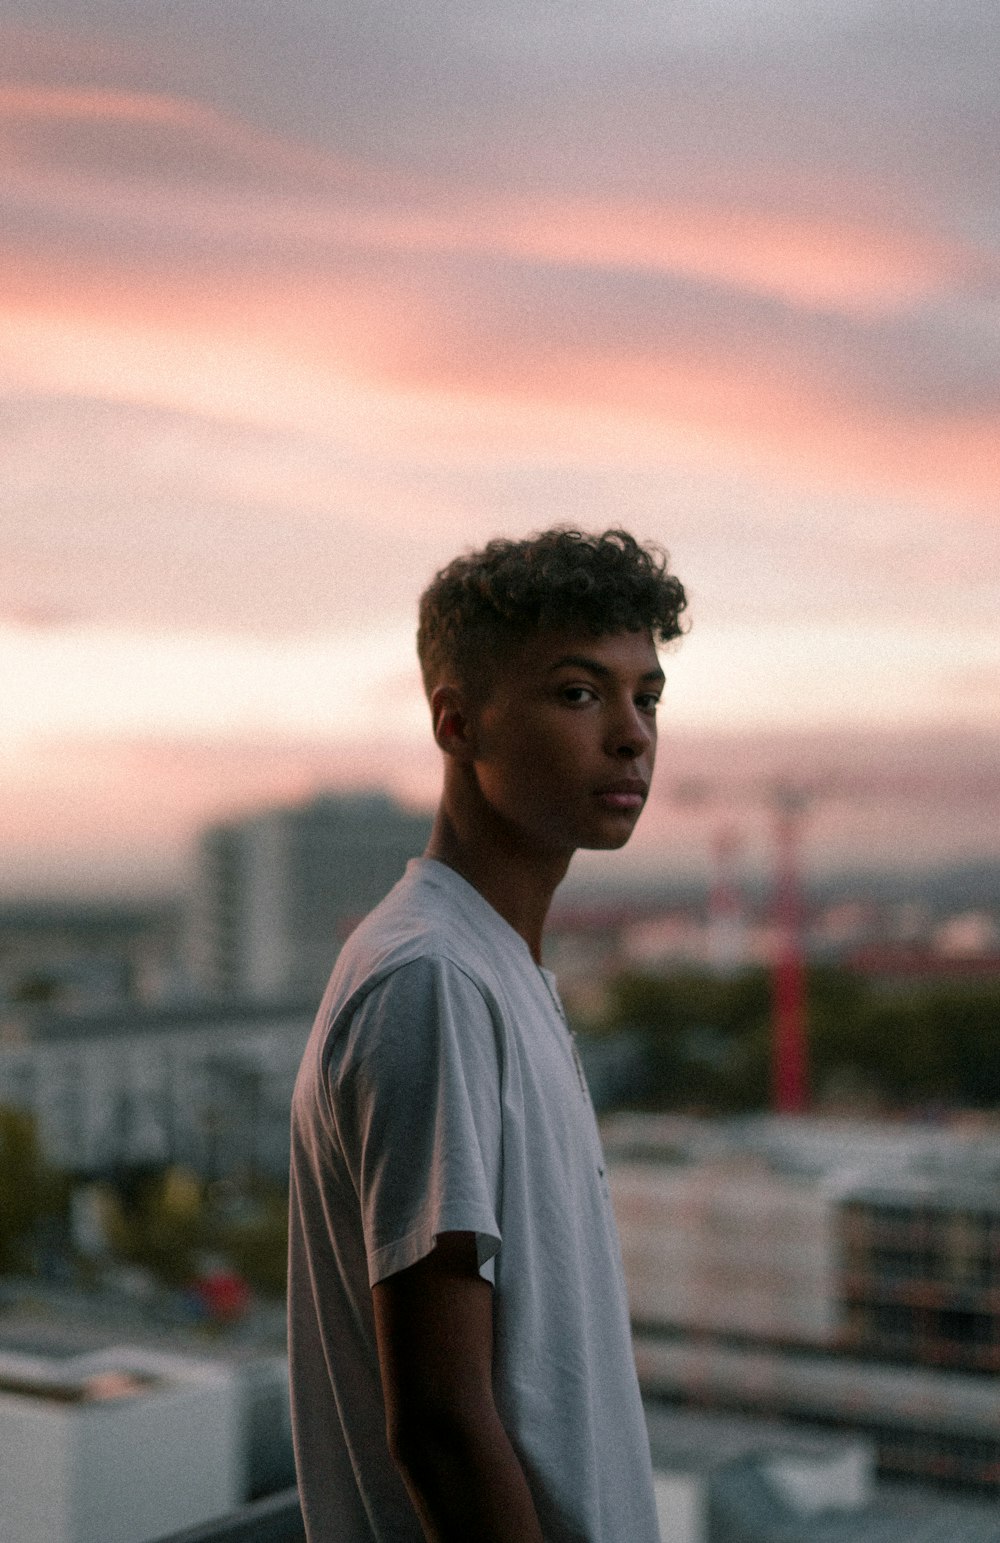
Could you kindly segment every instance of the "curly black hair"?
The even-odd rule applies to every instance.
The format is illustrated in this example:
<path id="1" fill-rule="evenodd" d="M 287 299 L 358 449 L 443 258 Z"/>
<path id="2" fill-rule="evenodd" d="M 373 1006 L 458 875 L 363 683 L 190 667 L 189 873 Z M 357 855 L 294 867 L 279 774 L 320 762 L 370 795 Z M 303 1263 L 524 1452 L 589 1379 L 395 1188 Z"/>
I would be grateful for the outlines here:
<path id="1" fill-rule="evenodd" d="M 595 635 L 647 629 L 663 644 L 682 635 L 681 616 L 688 601 L 681 581 L 667 571 L 667 555 L 655 546 L 643 546 L 626 530 L 610 529 L 595 536 L 570 527 L 556 527 L 521 540 L 495 539 L 479 551 L 461 555 L 438 572 L 420 599 L 417 649 L 427 695 L 447 677 L 469 686 L 489 674 L 490 661 L 539 630 L 577 629 Z"/>

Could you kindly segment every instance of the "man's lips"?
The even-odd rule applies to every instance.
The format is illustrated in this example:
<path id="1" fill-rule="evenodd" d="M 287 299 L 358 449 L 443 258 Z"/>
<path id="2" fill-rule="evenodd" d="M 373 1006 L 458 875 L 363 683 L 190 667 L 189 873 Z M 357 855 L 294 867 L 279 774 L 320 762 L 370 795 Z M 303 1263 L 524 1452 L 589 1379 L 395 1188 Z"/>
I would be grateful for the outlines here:
<path id="1" fill-rule="evenodd" d="M 639 779 L 621 779 L 595 790 L 595 795 L 605 807 L 616 810 L 629 811 L 641 809 L 645 801 L 648 785 Z"/>

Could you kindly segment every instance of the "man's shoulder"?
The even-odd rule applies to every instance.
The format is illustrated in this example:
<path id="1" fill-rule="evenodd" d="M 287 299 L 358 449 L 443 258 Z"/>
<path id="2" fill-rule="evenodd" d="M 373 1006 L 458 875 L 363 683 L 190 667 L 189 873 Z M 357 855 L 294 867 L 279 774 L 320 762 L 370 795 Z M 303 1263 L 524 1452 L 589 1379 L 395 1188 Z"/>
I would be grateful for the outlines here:
<path id="1" fill-rule="evenodd" d="M 478 945 L 474 921 L 464 917 L 447 880 L 411 864 L 404 878 L 349 936 L 339 955 L 318 1012 L 300 1074 L 300 1083 L 311 1095 L 328 1077 L 340 1077 L 374 1057 L 415 1055 L 430 1029 L 444 1030 L 460 1021 L 471 1051 L 477 1037 L 473 1028 L 478 1023 L 490 1043 L 504 988 L 486 950 Z"/>
<path id="2" fill-rule="evenodd" d="M 505 962 L 504 939 L 497 940 L 492 914 L 486 902 L 458 877 L 435 861 L 415 860 L 389 894 L 358 925 L 344 943 L 333 970 L 319 1016 L 329 1029 L 346 1015 L 350 1017 L 363 1000 L 400 973 L 414 979 L 443 974 L 463 976 L 489 999 L 501 994 Z M 496 918 L 500 929 L 507 927 Z"/>
<path id="3" fill-rule="evenodd" d="M 437 875 L 428 872 L 425 864 L 414 861 L 388 895 L 359 923 L 346 940 L 335 965 L 331 983 L 351 993 L 367 981 L 376 980 L 417 960 L 440 957 L 473 967 L 478 950 L 462 922 L 461 912 L 446 886 L 436 882 Z"/>

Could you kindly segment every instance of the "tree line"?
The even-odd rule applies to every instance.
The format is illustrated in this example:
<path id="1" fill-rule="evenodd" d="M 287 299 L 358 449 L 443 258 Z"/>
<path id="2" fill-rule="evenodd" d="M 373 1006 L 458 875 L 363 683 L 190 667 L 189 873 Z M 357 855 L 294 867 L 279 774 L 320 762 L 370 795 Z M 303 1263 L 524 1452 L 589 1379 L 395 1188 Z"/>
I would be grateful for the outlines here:
<path id="1" fill-rule="evenodd" d="M 809 1072 L 813 1097 L 819 1104 L 844 1103 L 889 1111 L 1000 1107 L 1000 982 L 883 985 L 835 967 L 812 967 L 807 978 Z M 762 1108 L 768 1104 L 771 1048 L 771 983 L 763 968 L 725 979 L 694 971 L 667 976 L 626 973 L 610 982 L 602 1012 L 580 1028 L 593 1035 L 640 1034 L 645 1046 L 645 1084 L 638 1101 L 662 1108 L 731 1113 Z"/>

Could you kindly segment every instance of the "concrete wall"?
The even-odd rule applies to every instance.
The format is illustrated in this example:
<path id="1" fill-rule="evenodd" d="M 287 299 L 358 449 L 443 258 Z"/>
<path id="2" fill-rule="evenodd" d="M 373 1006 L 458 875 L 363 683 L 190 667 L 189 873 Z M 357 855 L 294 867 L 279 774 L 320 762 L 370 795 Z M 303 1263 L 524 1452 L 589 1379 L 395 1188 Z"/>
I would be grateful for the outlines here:
<path id="1" fill-rule="evenodd" d="M 242 1468 L 232 1392 L 221 1380 L 213 1385 L 172 1385 L 138 1400 L 86 1406 L 67 1417 L 73 1421 L 72 1543 L 144 1543 L 229 1512 L 242 1500 Z"/>
<path id="2" fill-rule="evenodd" d="M 72 1428 L 55 1406 L 12 1394 L 0 1393 L 0 1537 L 4 1543 L 69 1543 L 72 1538 Z"/>

